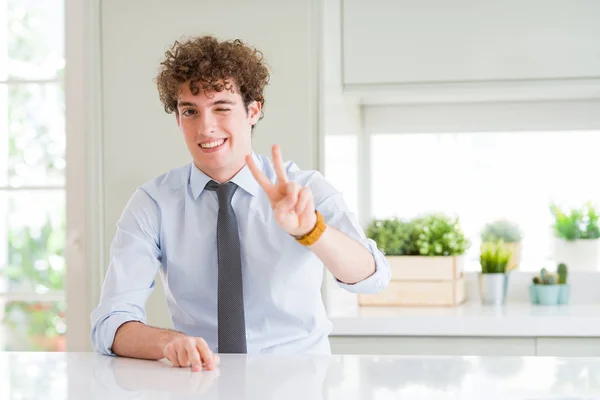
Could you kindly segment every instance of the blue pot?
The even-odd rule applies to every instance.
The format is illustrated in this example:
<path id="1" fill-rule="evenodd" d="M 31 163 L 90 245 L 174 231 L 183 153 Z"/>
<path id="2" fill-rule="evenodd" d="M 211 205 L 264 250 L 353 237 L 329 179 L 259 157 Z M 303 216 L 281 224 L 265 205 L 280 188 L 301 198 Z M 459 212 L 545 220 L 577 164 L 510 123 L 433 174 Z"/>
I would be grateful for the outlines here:
<path id="1" fill-rule="evenodd" d="M 529 286 L 529 290 L 530 300 L 532 304 L 539 304 L 539 298 L 537 288 L 538 285 L 532 284 Z"/>
<path id="2" fill-rule="evenodd" d="M 559 287 L 559 297 L 558 304 L 567 304 L 569 303 L 570 293 L 570 285 L 568 284 L 560 284 Z"/>
<path id="3" fill-rule="evenodd" d="M 559 304 L 560 286 L 562 285 L 536 285 L 538 300 L 540 305 L 555 305 Z"/>

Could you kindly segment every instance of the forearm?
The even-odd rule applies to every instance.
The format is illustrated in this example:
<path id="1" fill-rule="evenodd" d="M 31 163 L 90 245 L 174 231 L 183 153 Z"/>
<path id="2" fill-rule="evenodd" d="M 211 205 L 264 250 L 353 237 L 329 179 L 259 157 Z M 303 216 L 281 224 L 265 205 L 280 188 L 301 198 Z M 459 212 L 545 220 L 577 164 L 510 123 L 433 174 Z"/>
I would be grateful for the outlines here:
<path id="1" fill-rule="evenodd" d="M 138 321 L 131 321 L 123 324 L 117 330 L 113 344 L 112 351 L 116 354 L 124 357 L 145 359 L 158 360 L 164 358 L 164 349 L 165 345 L 178 336 L 185 336 L 184 334 L 176 331 L 148 326 Z"/>
<path id="2" fill-rule="evenodd" d="M 351 284 L 362 281 L 372 275 L 376 271 L 375 261 L 371 252 L 360 243 L 333 227 L 328 225 L 319 239 L 308 247 L 324 264 L 329 271 L 340 281 L 344 283 Z"/>

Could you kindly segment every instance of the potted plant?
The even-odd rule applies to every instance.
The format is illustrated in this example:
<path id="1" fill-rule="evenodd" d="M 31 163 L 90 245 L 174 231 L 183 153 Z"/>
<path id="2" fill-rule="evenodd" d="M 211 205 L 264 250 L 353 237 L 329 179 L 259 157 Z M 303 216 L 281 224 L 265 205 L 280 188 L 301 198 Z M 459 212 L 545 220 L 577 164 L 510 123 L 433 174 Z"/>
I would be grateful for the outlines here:
<path id="1" fill-rule="evenodd" d="M 483 244 L 480 259 L 481 271 L 478 277 L 480 295 L 482 303 L 488 305 L 501 305 L 505 303 L 508 287 L 508 280 L 507 267 L 512 253 L 504 245 L 502 239 L 494 242 L 487 242 Z"/>
<path id="2" fill-rule="evenodd" d="M 385 255 L 391 269 L 392 281 L 386 290 L 379 294 L 359 295 L 359 304 L 364 305 L 455 305 L 464 301 L 465 295 L 463 276 L 464 255 L 470 243 L 461 230 L 458 218 L 452 217 L 442 213 L 428 213 L 409 219 L 396 218 L 373 220 L 366 230 L 367 236 L 375 241 L 380 249 Z"/>
<path id="3" fill-rule="evenodd" d="M 570 287 L 567 282 L 568 269 L 566 263 L 559 263 L 556 274 L 549 273 L 546 268 L 542 268 L 539 276 L 534 276 L 532 285 L 530 285 L 530 298 L 532 304 L 549 305 L 568 304 L 570 293 Z"/>
<path id="4" fill-rule="evenodd" d="M 600 230 L 597 211 L 591 203 L 587 202 L 581 209 L 574 208 L 568 211 L 562 209 L 556 204 L 551 204 L 551 212 L 554 218 L 553 231 L 555 239 L 554 244 L 554 258 L 555 262 L 568 264 L 572 270 L 595 271 L 600 269 Z"/>
<path id="5" fill-rule="evenodd" d="M 416 233 L 413 222 L 405 219 L 400 219 L 395 217 L 387 219 L 376 219 L 371 222 L 366 231 L 367 236 L 372 239 L 377 243 L 379 249 L 385 254 L 388 259 L 398 256 L 414 255 L 418 254 L 418 249 L 416 243 Z"/>
<path id="6" fill-rule="evenodd" d="M 505 249 L 511 252 L 511 257 L 507 266 L 507 271 L 511 271 L 519 267 L 521 256 L 521 249 L 522 233 L 518 225 L 512 221 L 505 219 L 497 219 L 485 225 L 481 233 L 482 252 L 486 243 L 502 240 Z"/>
<path id="7" fill-rule="evenodd" d="M 380 249 L 385 255 L 392 270 L 392 277 L 399 279 L 456 279 L 462 274 L 463 257 L 470 243 L 461 230 L 458 218 L 454 218 L 441 213 L 431 213 L 422 215 L 412 219 L 401 219 L 395 218 L 372 221 L 366 231 L 367 236 L 375 241 Z"/>
<path id="8" fill-rule="evenodd" d="M 418 250 L 420 256 L 436 257 L 463 256 L 470 243 L 462 231 L 458 217 L 451 217 L 442 213 L 432 213 L 416 218 L 413 222 L 416 233 L 416 243 Z"/>

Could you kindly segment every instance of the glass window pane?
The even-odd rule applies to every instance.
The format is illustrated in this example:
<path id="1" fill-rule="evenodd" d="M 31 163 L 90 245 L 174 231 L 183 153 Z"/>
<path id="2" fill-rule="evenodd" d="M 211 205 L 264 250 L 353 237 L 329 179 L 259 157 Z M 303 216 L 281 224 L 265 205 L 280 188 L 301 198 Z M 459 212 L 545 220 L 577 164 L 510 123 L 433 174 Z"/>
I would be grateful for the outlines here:
<path id="1" fill-rule="evenodd" d="M 66 351 L 66 325 L 65 314 L 66 306 L 64 301 L 54 302 L 35 302 L 7 301 L 0 299 L 0 304 L 3 310 L 2 326 L 4 342 L 2 348 L 7 351 Z"/>
<path id="2" fill-rule="evenodd" d="M 374 135 L 372 143 L 372 209 L 375 217 L 382 218 L 393 216 L 412 217 L 422 212 L 441 211 L 460 216 L 464 231 L 474 243 L 468 253 L 470 270 L 478 270 L 479 234 L 485 223 L 500 217 L 509 218 L 519 223 L 524 233 L 521 270 L 537 271 L 552 261 L 552 220 L 549 208 L 552 201 L 566 206 L 580 207 L 587 201 L 600 202 L 600 185 L 596 185 L 597 170 L 588 166 L 596 160 L 600 146 L 600 132 L 581 131 L 577 132 L 495 132 L 444 134 L 400 134 Z"/>
<path id="3" fill-rule="evenodd" d="M 5 34 L 0 36 L 7 38 L 1 42 L 7 45 L 0 47 L 0 65 L 6 66 L 0 73 L 0 80 L 15 79 L 49 79 L 62 77 L 65 63 L 64 56 L 64 0 L 0 0 L 0 17 L 5 16 L 4 21 L 0 21 L 4 26 Z"/>
<path id="4" fill-rule="evenodd" d="M 0 292 L 13 291 L 30 291 L 41 294 L 54 290 L 64 290 L 65 274 L 65 222 L 66 218 L 65 199 L 65 192 L 61 190 L 48 192 L 44 191 L 12 192 L 0 191 Z"/>
<path id="5" fill-rule="evenodd" d="M 7 114 L 3 118 L 0 114 L 0 120 L 9 136 L 0 137 L 0 159 L 0 168 L 4 167 L 4 171 L 0 171 L 0 186 L 10 186 L 14 187 L 48 185 L 64 185 L 65 161 L 65 121 L 64 96 L 62 84 L 31 84 L 25 85 L 11 84 L 0 89 L 0 110 L 7 109 Z M 1 107 L 6 103 L 6 108 Z"/>

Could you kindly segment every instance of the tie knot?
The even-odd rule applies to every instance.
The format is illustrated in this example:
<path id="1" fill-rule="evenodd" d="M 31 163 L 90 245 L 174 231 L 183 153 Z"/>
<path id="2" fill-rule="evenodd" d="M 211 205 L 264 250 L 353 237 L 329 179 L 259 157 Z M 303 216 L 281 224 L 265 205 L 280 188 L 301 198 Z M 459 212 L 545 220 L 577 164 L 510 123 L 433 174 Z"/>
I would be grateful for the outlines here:
<path id="1" fill-rule="evenodd" d="M 223 184 L 219 184 L 213 180 L 210 180 L 206 185 L 206 190 L 216 191 L 220 205 L 229 205 L 233 196 L 233 195 L 238 187 L 234 182 L 228 182 Z"/>

